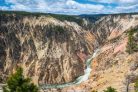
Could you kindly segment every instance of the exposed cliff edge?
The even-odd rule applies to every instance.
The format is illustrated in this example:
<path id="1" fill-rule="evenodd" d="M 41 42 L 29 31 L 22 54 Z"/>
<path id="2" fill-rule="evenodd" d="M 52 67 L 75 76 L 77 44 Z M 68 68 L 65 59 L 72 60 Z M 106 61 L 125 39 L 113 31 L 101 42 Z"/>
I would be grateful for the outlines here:
<path id="1" fill-rule="evenodd" d="M 55 18 L 51 16 L 32 16 L 27 15 L 27 16 L 12 14 L 1 14 L 0 17 L 0 44 L 0 65 L 1 75 L 3 76 L 7 75 L 16 68 L 17 65 L 21 65 L 24 69 L 24 74 L 31 77 L 35 83 L 44 83 L 48 84 L 63 83 L 70 82 L 84 73 L 83 71 L 85 67 L 85 62 L 86 57 L 92 53 L 94 48 L 99 44 L 96 40 L 95 36 L 91 33 L 80 26 L 77 23 L 68 21 L 66 20 L 62 21 Z"/>

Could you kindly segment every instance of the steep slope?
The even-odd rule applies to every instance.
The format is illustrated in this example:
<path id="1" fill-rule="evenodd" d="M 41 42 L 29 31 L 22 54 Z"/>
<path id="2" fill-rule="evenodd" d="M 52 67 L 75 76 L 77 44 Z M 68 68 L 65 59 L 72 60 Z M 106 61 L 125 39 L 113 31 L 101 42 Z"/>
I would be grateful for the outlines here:
<path id="1" fill-rule="evenodd" d="M 59 84 L 68 82 L 72 81 L 76 78 L 84 73 L 83 70 L 85 66 L 85 62 L 86 57 L 92 53 L 93 53 L 93 49 L 97 46 L 98 46 L 98 42 L 96 40 L 95 36 L 88 31 L 84 29 L 76 23 L 74 22 L 66 21 L 68 20 L 62 21 L 57 19 L 50 16 L 36 16 L 30 15 L 8 14 L 1 14 L 0 17 L 0 71 L 0 75 L 2 76 L 2 80 L 18 66 L 22 66 L 24 69 L 24 75 L 31 77 L 36 84 L 39 83 L 39 84 L 43 83 L 50 84 Z"/>
<path id="2" fill-rule="evenodd" d="M 138 62 L 137 57 L 138 59 L 138 52 L 135 52 L 131 54 L 129 54 L 126 52 L 126 48 L 128 43 L 128 38 L 127 31 L 128 31 L 138 26 L 138 15 L 134 15 L 136 14 L 132 15 L 111 15 L 103 17 L 95 23 L 95 27 L 94 28 L 93 26 L 92 33 L 96 34 L 96 38 L 101 42 L 102 42 L 100 48 L 100 53 L 92 62 L 92 70 L 91 75 L 87 81 L 79 85 L 63 89 L 63 92 L 67 90 L 83 91 L 90 92 L 93 90 L 97 90 L 99 92 L 103 92 L 107 87 L 111 86 L 117 89 L 118 92 L 128 92 L 126 91 L 128 88 L 129 92 L 134 92 L 134 82 L 138 76 L 138 65 L 137 67 Z M 137 43 L 138 45 L 138 40 L 136 40 L 138 36 L 137 37 L 138 32 L 134 34 L 136 44 Z M 106 32 L 106 36 L 105 34 Z"/>

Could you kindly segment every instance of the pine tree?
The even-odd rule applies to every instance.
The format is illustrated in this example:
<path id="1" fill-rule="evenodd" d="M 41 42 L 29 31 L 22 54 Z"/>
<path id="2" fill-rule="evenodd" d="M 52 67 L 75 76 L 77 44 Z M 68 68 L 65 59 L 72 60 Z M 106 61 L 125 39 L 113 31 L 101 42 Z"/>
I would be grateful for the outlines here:
<path id="1" fill-rule="evenodd" d="M 7 87 L 6 85 L 3 89 L 4 92 L 38 92 L 38 90 L 37 86 L 35 86 L 32 82 L 31 84 L 31 79 L 29 78 L 24 78 L 23 73 L 23 69 L 22 68 L 18 68 L 16 72 L 16 73 L 13 74 L 8 78 L 7 83 Z"/>
<path id="2" fill-rule="evenodd" d="M 131 27 L 131 31 L 130 29 L 127 33 L 128 37 L 128 40 L 126 48 L 126 53 L 127 51 L 130 55 L 131 54 L 136 51 L 138 51 L 138 48 L 133 36 L 135 32 L 136 33 L 137 32 L 137 28 L 132 29 Z"/>
<path id="3" fill-rule="evenodd" d="M 136 80 L 135 84 L 134 88 L 135 86 L 135 92 L 138 92 L 138 80 Z"/>
<path id="4" fill-rule="evenodd" d="M 106 92 L 117 92 L 116 89 L 112 88 L 113 87 L 109 87 L 105 90 L 103 91 Z"/>

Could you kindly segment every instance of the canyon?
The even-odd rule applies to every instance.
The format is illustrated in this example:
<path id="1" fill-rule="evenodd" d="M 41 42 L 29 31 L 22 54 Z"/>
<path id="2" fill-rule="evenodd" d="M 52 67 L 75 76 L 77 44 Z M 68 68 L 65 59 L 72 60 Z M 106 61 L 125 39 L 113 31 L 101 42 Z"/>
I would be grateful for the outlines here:
<path id="1" fill-rule="evenodd" d="M 8 75 L 15 71 L 18 66 L 22 67 L 24 71 L 24 75 L 27 77 L 31 77 L 33 82 L 38 85 L 46 84 L 49 85 L 59 85 L 72 82 L 82 75 L 85 75 L 85 69 L 87 69 L 86 61 L 92 56 L 97 48 L 100 48 L 100 53 L 92 59 L 90 64 L 91 70 L 89 77 L 89 79 L 84 81 L 79 84 L 67 87 L 61 88 L 45 89 L 46 92 L 63 92 L 68 92 L 68 90 L 78 91 L 77 90 L 88 92 L 92 92 L 90 91 L 95 90 L 101 92 L 108 87 L 111 86 L 117 89 L 118 92 L 126 92 L 128 80 L 129 80 L 129 88 L 130 92 L 134 92 L 134 82 L 138 76 L 138 53 L 137 51 L 131 54 L 127 53 L 126 49 L 128 41 L 128 37 L 127 32 L 132 29 L 138 26 L 138 13 L 120 14 L 110 14 L 102 16 L 96 15 L 92 15 L 91 19 L 86 16 L 74 16 L 64 15 L 44 14 L 22 13 L 16 12 L 8 13 L 4 11 L 3 13 L 0 13 L 0 77 L 0 83 L 4 83 L 8 77 Z M 135 41 L 138 45 L 138 31 L 134 35 L 136 41 Z"/>

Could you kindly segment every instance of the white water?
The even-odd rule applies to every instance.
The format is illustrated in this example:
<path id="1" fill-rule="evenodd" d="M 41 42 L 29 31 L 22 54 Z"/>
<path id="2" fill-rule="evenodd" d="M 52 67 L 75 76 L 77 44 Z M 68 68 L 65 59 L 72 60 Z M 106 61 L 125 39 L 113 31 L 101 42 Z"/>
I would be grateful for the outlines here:
<path id="1" fill-rule="evenodd" d="M 62 88 L 74 85 L 79 84 L 87 80 L 88 80 L 89 77 L 92 69 L 91 68 L 91 63 L 94 57 L 95 58 L 96 57 L 98 52 L 99 52 L 99 50 L 98 48 L 90 58 L 86 60 L 86 69 L 84 71 L 84 75 L 81 76 L 76 79 L 75 81 L 67 83 L 61 84 L 44 84 L 39 86 L 43 89 L 54 88 Z"/>

